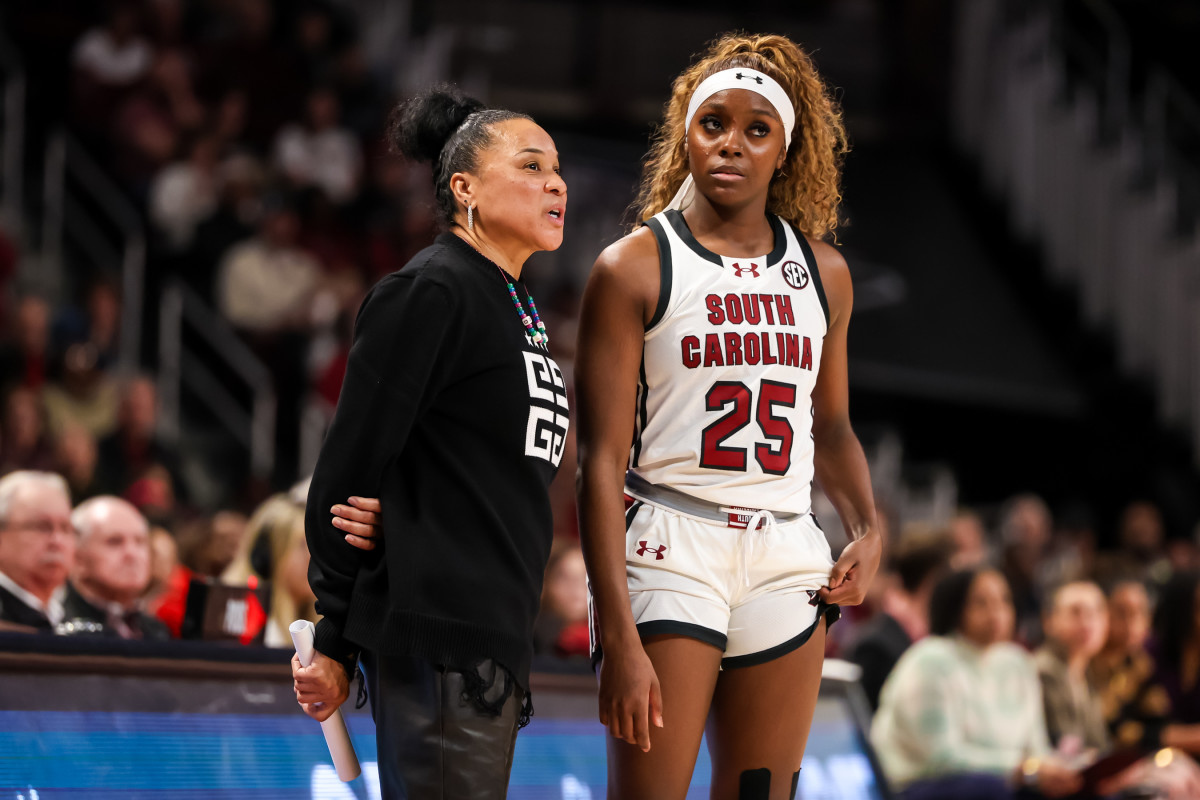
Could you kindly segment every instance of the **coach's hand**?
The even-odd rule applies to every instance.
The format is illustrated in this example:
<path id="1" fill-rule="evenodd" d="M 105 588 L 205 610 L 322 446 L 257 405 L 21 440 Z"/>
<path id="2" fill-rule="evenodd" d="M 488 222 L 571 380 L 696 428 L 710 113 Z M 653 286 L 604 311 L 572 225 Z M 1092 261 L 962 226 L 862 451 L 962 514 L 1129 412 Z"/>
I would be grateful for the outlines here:
<path id="1" fill-rule="evenodd" d="M 332 506 L 330 510 L 333 515 L 332 524 L 344 532 L 346 542 L 357 548 L 364 550 L 374 550 L 381 536 L 380 517 L 382 510 L 380 499 L 375 498 L 349 497 L 347 505 L 340 504 Z"/>
<path id="2" fill-rule="evenodd" d="M 868 531 L 865 535 L 849 543 L 844 549 L 831 571 L 828 585 L 818 591 L 821 600 L 829 604 L 850 605 L 860 604 L 865 598 L 870 583 L 878 569 L 882 551 L 882 539 L 877 531 Z"/>
<path id="3" fill-rule="evenodd" d="M 298 702 L 306 714 L 318 721 L 325 721 L 349 696 L 349 682 L 345 670 L 341 664 L 318 651 L 314 651 L 312 663 L 306 668 L 300 664 L 299 657 L 294 655 L 291 662 L 295 694 Z"/>
<path id="4" fill-rule="evenodd" d="M 651 722 L 658 727 L 663 727 L 661 688 L 655 671 L 639 640 L 627 646 L 605 649 L 600 671 L 599 704 L 599 719 L 611 732 L 614 737 L 637 746 L 645 753 L 651 749 L 649 726 Z"/>

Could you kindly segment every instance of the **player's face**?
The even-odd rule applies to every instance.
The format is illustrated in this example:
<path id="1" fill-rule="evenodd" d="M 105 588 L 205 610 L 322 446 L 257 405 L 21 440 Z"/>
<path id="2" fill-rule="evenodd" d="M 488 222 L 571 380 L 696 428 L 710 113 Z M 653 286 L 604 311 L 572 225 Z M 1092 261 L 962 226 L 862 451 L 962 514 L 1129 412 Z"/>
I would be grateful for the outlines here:
<path id="1" fill-rule="evenodd" d="M 476 224 L 494 241 L 510 243 L 534 251 L 557 249 L 562 244 L 567 198 L 567 187 L 560 174 L 558 154 L 552 138 L 539 126 L 530 120 L 516 119 L 497 124 L 492 128 L 493 144 L 483 153 L 474 190 Z"/>
<path id="2" fill-rule="evenodd" d="M 757 201 L 764 203 L 769 184 L 776 171 L 781 168 L 786 157 L 784 128 L 777 111 L 767 99 L 758 93 L 742 89 L 728 89 L 712 95 L 697 111 L 687 133 L 689 167 L 698 191 L 715 206 L 738 207 Z"/>

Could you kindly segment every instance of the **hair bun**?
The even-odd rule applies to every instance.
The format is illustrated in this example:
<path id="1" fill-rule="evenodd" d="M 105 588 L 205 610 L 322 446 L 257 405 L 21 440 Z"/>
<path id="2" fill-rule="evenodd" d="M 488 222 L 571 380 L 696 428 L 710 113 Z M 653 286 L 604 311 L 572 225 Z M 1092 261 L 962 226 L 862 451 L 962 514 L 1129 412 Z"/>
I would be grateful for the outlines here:
<path id="1" fill-rule="evenodd" d="M 450 86 L 440 86 L 422 92 L 406 101 L 396 108 L 389 123 L 389 140 L 391 148 L 411 160 L 435 162 L 450 138 L 470 114 L 484 108 L 483 103 Z"/>

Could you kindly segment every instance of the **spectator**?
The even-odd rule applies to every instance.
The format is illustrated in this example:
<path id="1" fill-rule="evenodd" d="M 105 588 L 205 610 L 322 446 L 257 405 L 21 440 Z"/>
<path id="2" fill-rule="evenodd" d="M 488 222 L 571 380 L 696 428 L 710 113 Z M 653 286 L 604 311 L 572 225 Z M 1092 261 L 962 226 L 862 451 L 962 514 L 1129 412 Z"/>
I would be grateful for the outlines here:
<path id="1" fill-rule="evenodd" d="M 1045 585 L 1043 572 L 1050 543 L 1053 526 L 1051 514 L 1043 500 L 1032 494 L 1023 494 L 1006 501 L 1001 513 L 1000 530 L 1003 552 L 1003 572 L 1011 588 L 1016 614 L 1016 640 L 1027 646 L 1036 646 L 1041 640 L 1041 611 Z"/>
<path id="2" fill-rule="evenodd" d="M 16 470 L 50 470 L 54 464 L 54 450 L 48 434 L 44 409 L 36 392 L 22 385 L 10 390 L 5 402 L 3 426 L 3 439 L 0 443 L 0 475 Z"/>
<path id="3" fill-rule="evenodd" d="M 292 42 L 293 50 L 305 69 L 306 83 L 313 84 L 329 79 L 332 70 L 334 49 L 333 42 L 334 25 L 328 10 L 315 3 L 299 9 L 295 18 Z"/>
<path id="4" fill-rule="evenodd" d="M 1015 610 L 1003 574 L 988 568 L 953 572 L 940 579 L 931 598 L 931 635 L 905 652 L 884 685 L 870 735 L 883 767 L 902 800 L 958 800 L 965 797 L 986 800 L 1014 797 L 1012 782 L 1033 783 L 1044 796 L 1065 798 L 1080 788 L 1080 777 L 1050 756 L 1038 681 L 1032 657 L 1012 643 Z"/>
<path id="5" fill-rule="evenodd" d="M 50 343 L 49 328 L 50 309 L 45 299 L 28 294 L 20 300 L 16 310 L 11 340 L 0 346 L 0 372 L 6 385 L 14 383 L 39 391 L 48 379 L 50 355 L 49 348 Z"/>
<path id="6" fill-rule="evenodd" d="M 587 656 L 589 651 L 587 576 L 582 552 L 578 539 L 555 538 L 547 564 L 541 605 L 534 626 L 534 653 L 551 653 L 560 657 Z"/>
<path id="7" fill-rule="evenodd" d="M 1118 747 L 1138 747 L 1147 751 L 1168 747 L 1178 747 L 1194 754 L 1200 753 L 1200 725 L 1171 723 L 1170 697 L 1157 681 L 1155 662 L 1145 647 L 1151 623 L 1150 600 L 1144 584 L 1134 581 L 1119 583 L 1111 592 L 1108 601 L 1110 625 L 1105 646 L 1093 661 L 1091 673 L 1100 691 L 1105 718 L 1112 739 Z"/>
<path id="8" fill-rule="evenodd" d="M 179 149 L 181 138 L 198 130 L 204 122 L 207 112 L 194 93 L 187 63 L 179 52 L 165 49 L 156 56 L 148 84 L 128 98 L 115 113 L 111 136 L 118 156 L 117 169 L 126 184 L 134 190 L 139 198 L 146 198 L 154 175 L 169 163 Z"/>
<path id="9" fill-rule="evenodd" d="M 68 347 L 63 357 L 63 374 L 60 382 L 47 386 L 43 394 L 49 429 L 52 435 L 56 435 L 72 422 L 80 424 L 99 440 L 115 430 L 117 421 L 118 391 L 116 382 L 98 367 L 99 352 L 95 345 L 88 342 L 79 342 Z"/>
<path id="10" fill-rule="evenodd" d="M 233 247 L 224 258 L 219 268 L 218 303 L 223 314 L 234 326 L 246 332 L 268 335 L 308 329 L 311 316 L 311 301 L 321 274 L 320 267 L 312 257 L 296 246 L 300 222 L 295 210 L 281 197 L 275 196 L 265 209 L 258 235 Z"/>
<path id="11" fill-rule="evenodd" d="M 78 120 L 93 131 L 104 127 L 114 106 L 148 74 L 152 65 L 153 53 L 151 46 L 139 33 L 140 18 L 134 3 L 127 1 L 112 3 L 105 25 L 86 32 L 76 44 L 72 57 L 74 68 L 74 103 Z"/>
<path id="12" fill-rule="evenodd" d="M 279 168 L 295 188 L 318 187 L 335 203 L 342 204 L 352 199 L 358 189 L 362 168 L 362 158 L 358 141 L 352 132 L 339 125 L 339 103 L 336 95 L 328 88 L 317 88 L 307 96 L 304 125 L 288 124 L 279 133 L 274 147 L 275 160 Z"/>
<path id="13" fill-rule="evenodd" d="M 65 601 L 66 620 L 89 622 L 102 626 L 103 635 L 125 639 L 165 640 L 170 637 L 166 625 L 143 611 L 139 601 L 149 586 L 151 556 L 149 526 L 145 518 L 128 502 L 114 496 L 100 496 L 82 502 L 70 516 L 79 537 L 75 563 Z"/>
<path id="14" fill-rule="evenodd" d="M 1075 757 L 1085 750 L 1104 751 L 1109 741 L 1098 688 L 1088 671 L 1092 659 L 1104 646 L 1107 634 L 1107 613 L 1104 595 L 1095 583 L 1080 581 L 1064 584 L 1050 596 L 1044 622 L 1045 642 L 1035 656 L 1042 692 L 1048 734 L 1052 745 L 1066 757 Z"/>
<path id="15" fill-rule="evenodd" d="M 75 557 L 77 535 L 72 527 L 70 501 L 67 486 L 61 477 L 52 473 L 31 471 L 16 471 L 0 479 L 0 621 L 48 632 L 63 621 L 67 578 Z"/>
<path id="16" fill-rule="evenodd" d="M 79 424 L 69 423 L 60 434 L 55 444 L 56 465 L 55 471 L 64 477 L 68 484 L 71 496 L 80 502 L 103 493 L 97 474 L 97 444 L 93 436 Z"/>
<path id="17" fill-rule="evenodd" d="M 962 569 L 979 567 L 991 562 L 991 555 L 986 528 L 979 514 L 969 509 L 960 509 L 951 520 L 949 530 L 952 545 L 951 568 Z"/>
<path id="18" fill-rule="evenodd" d="M 295 116 L 304 90 L 304 66 L 294 54 L 274 41 L 275 13 L 270 0 L 240 0 L 227 6 L 232 13 L 235 28 L 231 34 L 213 37 L 213 43 L 206 48 L 201 61 L 209 95 L 216 96 L 236 86 L 246 94 L 246 135 L 251 145 L 258 149 L 265 149 L 280 126 Z"/>
<path id="19" fill-rule="evenodd" d="M 186 148 L 187 158 L 170 165 L 158 173 L 151 188 L 149 203 L 149 215 L 163 234 L 167 249 L 174 254 L 184 252 L 191 245 L 197 226 L 217 209 L 217 163 L 220 141 L 212 134 L 200 134 L 193 137 Z"/>
<path id="20" fill-rule="evenodd" d="M 1173 577 L 1165 586 L 1160 597 L 1154 618 L 1156 677 L 1165 690 L 1170 702 L 1170 718 L 1172 722 L 1188 724 L 1200 723 L 1200 623 L 1200 573 L 1184 573 Z"/>
<path id="21" fill-rule="evenodd" d="M 344 124 L 363 141 L 376 137 L 384 124 L 383 110 L 388 106 L 387 98 L 369 67 L 360 45 L 351 43 L 337 56 L 334 80 L 341 107 Z"/>
<path id="22" fill-rule="evenodd" d="M 180 562 L 197 576 L 215 578 L 221 575 L 234 560 L 249 529 L 245 514 L 231 510 L 221 510 L 211 517 L 194 520 L 181 527 L 178 539 Z"/>
<path id="23" fill-rule="evenodd" d="M 1162 516 L 1156 505 L 1143 501 L 1137 501 L 1128 505 L 1122 513 L 1118 528 L 1119 548 L 1101 557 L 1097 566 L 1097 579 L 1110 585 L 1129 580 L 1139 581 L 1153 587 L 1160 587 L 1166 584 L 1171 574 L 1171 565 L 1164 546 L 1165 537 Z"/>
<path id="24" fill-rule="evenodd" d="M 913 643 L 922 639 L 929 633 L 930 598 L 934 587 L 947 567 L 951 558 L 949 536 L 940 530 L 906 530 L 892 549 L 890 570 L 893 574 L 883 593 L 879 612 L 861 627 L 848 659 L 862 668 L 861 683 L 873 710 L 879 706 L 879 695 L 885 680 L 901 656 Z"/>
<path id="25" fill-rule="evenodd" d="M 165 470 L 170 480 L 172 495 L 180 493 L 178 453 L 163 442 L 157 433 L 158 415 L 157 389 L 152 379 L 146 376 L 138 376 L 127 381 L 122 387 L 118 415 L 117 429 L 99 443 L 99 456 L 101 479 L 107 493 L 122 494 L 136 481 L 146 476 L 152 467 L 158 466 Z"/>
<path id="26" fill-rule="evenodd" d="M 152 526 L 150 530 L 150 583 L 144 597 L 146 609 L 157 617 L 162 597 L 166 594 L 174 576 L 181 567 L 178 554 L 178 546 L 173 536 L 166 528 L 159 526 Z"/>
<path id="27" fill-rule="evenodd" d="M 231 247 L 253 236 L 261 219 L 263 171 L 258 161 L 247 154 L 235 154 L 225 159 L 217 168 L 218 204 L 216 210 L 197 225 L 191 247 L 185 257 L 184 278 L 205 300 L 214 301 L 216 294 L 216 273 L 218 265 Z"/>
<path id="28" fill-rule="evenodd" d="M 95 346 L 97 353 L 97 367 L 104 371 L 116 364 L 119 354 L 119 340 L 121 317 L 121 302 L 119 290 L 113 281 L 101 279 L 92 282 L 87 288 L 83 312 L 70 308 L 59 315 L 55 325 L 55 339 L 60 351 L 75 343 L 86 342 Z"/>
<path id="29" fill-rule="evenodd" d="M 256 509 L 246 526 L 246 532 L 237 556 L 220 578 L 224 583 L 256 587 L 259 581 L 270 582 L 270 612 L 263 643 L 270 647 L 293 647 L 288 628 L 295 620 L 304 619 L 316 622 L 315 597 L 308 583 L 309 554 L 304 531 L 304 504 L 289 494 L 281 493 L 272 496 Z"/>

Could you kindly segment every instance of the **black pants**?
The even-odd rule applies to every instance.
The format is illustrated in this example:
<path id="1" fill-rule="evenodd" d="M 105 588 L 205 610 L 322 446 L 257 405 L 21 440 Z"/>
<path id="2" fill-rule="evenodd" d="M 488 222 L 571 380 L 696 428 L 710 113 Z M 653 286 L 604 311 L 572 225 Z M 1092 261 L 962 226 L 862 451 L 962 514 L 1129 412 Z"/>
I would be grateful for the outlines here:
<path id="1" fill-rule="evenodd" d="M 506 796 L 523 696 L 504 670 L 489 659 L 479 664 L 471 677 L 412 657 L 392 657 L 364 652 L 361 657 L 377 733 L 379 776 L 383 800 L 503 800 Z M 496 716 L 482 706 L 497 703 L 507 694 Z"/>

